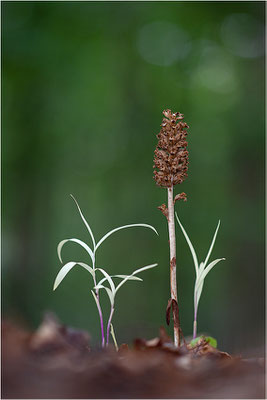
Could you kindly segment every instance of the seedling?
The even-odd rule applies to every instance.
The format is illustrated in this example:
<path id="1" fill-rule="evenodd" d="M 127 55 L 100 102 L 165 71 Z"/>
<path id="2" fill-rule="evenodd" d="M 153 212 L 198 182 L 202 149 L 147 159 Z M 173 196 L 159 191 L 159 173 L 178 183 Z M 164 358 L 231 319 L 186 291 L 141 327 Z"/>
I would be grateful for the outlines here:
<path id="1" fill-rule="evenodd" d="M 176 195 L 173 199 L 173 189 L 174 185 L 182 183 L 187 177 L 188 163 L 188 155 L 186 138 L 187 134 L 186 128 L 190 128 L 183 120 L 183 115 L 179 113 L 173 113 L 168 109 L 163 111 L 164 118 L 161 124 L 161 130 L 157 136 L 158 142 L 155 152 L 154 161 L 154 178 L 158 186 L 167 188 L 168 198 L 168 209 L 164 203 L 159 208 L 167 219 L 169 234 L 170 256 L 170 284 L 171 298 L 168 303 L 166 315 L 169 316 L 170 312 L 170 305 L 172 305 L 174 325 L 174 342 L 176 346 L 180 346 L 180 331 L 179 312 L 177 296 L 176 267 L 176 247 L 175 228 L 174 205 L 177 200 L 187 200 L 185 192 Z M 166 321 L 169 322 L 168 316 Z"/>
<path id="2" fill-rule="evenodd" d="M 219 221 L 214 235 L 208 252 L 205 261 L 199 264 L 197 256 L 193 246 L 185 230 L 176 213 L 176 217 L 190 249 L 193 259 L 195 267 L 196 276 L 194 290 L 194 311 L 193 334 L 193 342 L 196 338 L 197 334 L 197 314 L 199 301 L 202 293 L 204 281 L 207 275 L 216 264 L 225 259 L 225 258 L 216 259 L 207 265 L 210 256 L 215 243 L 216 238 L 220 224 L 220 221 Z M 214 342 L 210 343 L 213 347 L 217 346 L 213 346 Z"/>
<path id="3" fill-rule="evenodd" d="M 111 310 L 110 308 L 110 313 L 107 326 L 107 329 L 106 342 L 108 346 L 109 339 L 109 335 L 110 331 L 111 323 L 115 309 L 115 297 L 118 291 L 126 281 L 131 280 L 137 280 L 142 281 L 142 279 L 138 277 L 134 276 L 137 274 L 143 271 L 154 267 L 158 265 L 157 264 L 153 264 L 151 265 L 145 266 L 136 270 L 130 275 L 118 275 L 110 276 L 103 270 L 98 268 L 103 274 L 105 277 L 93 288 L 97 291 L 101 289 L 103 289 L 107 292 L 110 302 Z M 116 277 L 124 279 L 115 287 L 112 277 Z M 102 284 L 106 281 L 109 283 L 110 287 L 107 287 Z M 96 301 L 96 297 L 93 291 L 92 290 L 92 293 Z M 114 328 L 113 330 L 113 336 L 114 334 Z"/>
<path id="4" fill-rule="evenodd" d="M 215 348 L 217 348 L 217 340 L 214 338 L 210 336 L 205 336 L 203 335 L 191 340 L 190 345 L 191 348 L 197 345 L 200 341 L 204 340 L 211 346 Z"/>
<path id="5" fill-rule="evenodd" d="M 91 292 L 95 300 L 99 315 L 102 341 L 102 347 L 108 345 L 111 323 L 115 308 L 114 307 L 115 297 L 118 291 L 122 286 L 125 283 L 130 280 L 141 281 L 143 280 L 135 275 L 139 273 L 157 266 L 157 264 L 153 264 L 145 266 L 136 270 L 131 275 L 110 275 L 102 268 L 96 268 L 96 252 L 102 243 L 112 234 L 120 230 L 133 227 L 143 227 L 151 229 L 158 235 L 156 229 L 151 225 L 139 223 L 137 224 L 131 224 L 118 227 L 110 231 L 106 234 L 96 243 L 93 233 L 80 208 L 75 198 L 71 194 L 71 196 L 75 202 L 82 220 L 84 223 L 90 235 L 93 247 L 91 248 L 84 242 L 78 239 L 74 238 L 62 240 L 58 245 L 57 251 L 60 262 L 63 264 L 61 255 L 62 247 L 68 242 L 75 242 L 85 249 L 91 260 L 91 266 L 85 263 L 76 261 L 70 261 L 63 265 L 56 277 L 53 289 L 54 291 L 59 285 L 68 273 L 74 266 L 79 265 L 88 271 L 92 275 L 94 286 Z M 111 308 L 107 326 L 106 339 L 105 338 L 103 316 L 100 302 L 99 289 L 105 289 L 110 300 Z M 97 282 L 97 270 L 104 275 L 104 278 Z M 113 278 L 123 279 L 116 287 L 113 281 Z M 113 329 L 112 332 L 114 339 L 115 346 L 117 346 L 114 331 Z M 107 281 L 109 283 L 109 287 L 107 287 L 102 284 Z"/>

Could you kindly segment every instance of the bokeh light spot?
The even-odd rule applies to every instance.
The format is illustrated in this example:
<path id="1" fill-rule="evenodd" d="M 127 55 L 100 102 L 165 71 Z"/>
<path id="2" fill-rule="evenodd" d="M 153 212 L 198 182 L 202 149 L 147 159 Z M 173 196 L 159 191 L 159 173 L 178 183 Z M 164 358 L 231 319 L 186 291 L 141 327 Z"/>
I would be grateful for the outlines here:
<path id="1" fill-rule="evenodd" d="M 262 24 L 250 15 L 245 13 L 239 14 L 233 14 L 226 17 L 222 24 L 221 29 L 221 37 L 224 44 L 232 53 L 241 57 L 248 58 L 253 58 L 258 57 L 264 54 L 264 28 Z"/>
<path id="2" fill-rule="evenodd" d="M 194 77 L 194 83 L 203 86 L 215 92 L 224 93 L 228 93 L 236 90 L 237 86 L 237 78 L 234 72 L 234 67 L 231 61 L 217 45 L 208 44 L 204 48 L 197 68 Z"/>
<path id="3" fill-rule="evenodd" d="M 143 26 L 138 33 L 137 38 L 137 46 L 140 54 L 146 62 L 161 66 L 169 66 L 173 64 L 177 61 L 185 58 L 191 49 L 191 42 L 187 34 L 183 29 L 172 23 L 163 21 L 156 21 Z"/>

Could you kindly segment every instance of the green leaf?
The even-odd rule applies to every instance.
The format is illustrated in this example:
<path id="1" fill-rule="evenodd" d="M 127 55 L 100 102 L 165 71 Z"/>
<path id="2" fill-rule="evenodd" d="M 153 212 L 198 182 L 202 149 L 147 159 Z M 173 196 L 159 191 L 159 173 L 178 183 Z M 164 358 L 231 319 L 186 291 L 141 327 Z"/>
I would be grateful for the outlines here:
<path id="1" fill-rule="evenodd" d="M 207 341 L 211 347 L 217 348 L 217 340 L 214 338 L 210 336 L 202 336 L 204 335 L 200 336 L 192 340 L 191 339 L 190 345 L 193 347 L 197 345 L 195 344 L 197 344 L 199 340 L 203 339 Z"/>
<path id="2" fill-rule="evenodd" d="M 185 237 L 189 247 L 190 248 L 194 263 L 196 272 L 196 273 L 197 278 L 199 273 L 198 268 L 198 261 L 196 253 L 192 244 L 185 230 L 178 217 L 176 212 L 175 211 L 176 218 L 178 222 Z"/>
<path id="3" fill-rule="evenodd" d="M 220 220 L 219 220 L 214 236 L 209 250 L 206 258 L 204 264 L 204 269 L 207 263 L 213 248 L 215 243 L 216 238 L 220 224 Z"/>
<path id="4" fill-rule="evenodd" d="M 205 267 L 204 263 L 202 261 L 199 266 L 198 273 L 199 273 L 199 277 L 200 277 Z"/>
<path id="5" fill-rule="evenodd" d="M 75 265 L 79 265 L 83 267 L 85 269 L 94 277 L 94 271 L 91 267 L 84 263 L 78 262 L 68 262 L 62 267 L 57 275 L 54 283 L 53 290 L 57 290 L 56 289 L 68 273 Z"/>
<path id="6" fill-rule="evenodd" d="M 107 293 L 109 297 L 112 308 L 114 305 L 115 294 L 111 289 L 99 284 L 93 288 L 96 290 L 103 289 L 107 292 Z"/>
<path id="7" fill-rule="evenodd" d="M 97 243 L 95 247 L 95 252 L 99 246 L 111 235 L 116 232 L 120 230 L 132 227 L 144 227 L 152 229 L 158 236 L 158 233 L 154 227 L 150 225 L 146 224 L 129 224 L 131 225 L 127 225 L 116 228 L 110 231 L 100 239 L 98 243 Z"/>
<path id="8" fill-rule="evenodd" d="M 61 255 L 61 251 L 64 244 L 68 242 L 73 242 L 77 243 L 86 250 L 90 257 L 94 265 L 94 258 L 95 260 L 94 254 L 90 247 L 87 244 L 80 240 L 75 238 L 71 238 L 73 239 L 67 239 L 63 240 L 58 244 L 57 251 L 60 262 L 63 263 Z"/>
<path id="9" fill-rule="evenodd" d="M 202 279 L 204 280 L 207 275 L 216 264 L 223 260 L 225 260 L 225 258 L 219 258 L 221 259 L 217 259 L 210 263 L 204 270 L 201 276 L 201 280 Z"/>
<path id="10" fill-rule="evenodd" d="M 134 271 L 131 275 L 136 275 L 136 274 L 155 267 L 159 264 L 155 263 L 157 264 L 153 264 L 142 267 Z"/>
<path id="11" fill-rule="evenodd" d="M 208 336 L 209 337 L 205 337 L 205 338 L 210 345 L 211 346 L 215 348 L 217 348 L 217 340 L 215 338 Z"/>
<path id="12" fill-rule="evenodd" d="M 72 194 L 70 195 L 75 202 L 81 217 L 91 237 L 93 243 L 94 249 L 96 245 L 94 237 L 91 229 L 88 223 L 83 215 L 81 210 L 77 201 Z"/>
<path id="13" fill-rule="evenodd" d="M 196 345 L 199 340 L 203 338 L 203 336 L 200 336 L 196 338 L 192 340 L 191 339 L 190 345 L 193 347 Z"/>
<path id="14" fill-rule="evenodd" d="M 204 279 L 200 280 L 197 280 L 195 291 L 196 301 L 196 307 L 198 307 L 199 301 L 202 293 L 204 281 Z"/>
<path id="15" fill-rule="evenodd" d="M 105 277 L 109 283 L 113 294 L 115 293 L 115 286 L 110 275 L 103 269 L 101 268 L 96 268 L 96 270 L 99 270 Z"/>
<path id="16" fill-rule="evenodd" d="M 131 280 L 142 281 L 144 280 L 140 278 L 135 276 L 129 275 L 112 275 L 109 277 L 114 278 L 114 277 L 116 278 L 125 279 L 123 278 L 128 278 L 128 280 Z M 107 278 L 102 278 L 98 283 L 98 285 L 96 286 L 103 284 L 106 280 L 107 282 Z"/>
<path id="17" fill-rule="evenodd" d="M 195 283 L 195 293 L 196 305 L 197 307 L 202 293 L 202 292 L 204 281 L 207 275 L 216 264 L 222 260 L 225 260 L 225 258 L 220 258 L 222 259 L 217 259 L 210 263 L 205 269 L 201 268 L 199 270 L 199 275 Z"/>
<path id="18" fill-rule="evenodd" d="M 119 284 L 116 288 L 116 292 L 118 291 L 127 280 L 131 280 L 133 275 L 137 275 L 136 274 L 148 269 L 150 269 L 155 267 L 159 264 L 153 264 L 151 265 L 150 265 L 140 268 L 136 270 L 130 275 L 125 277 Z"/>
<path id="19" fill-rule="evenodd" d="M 112 277 L 115 277 L 123 279 L 127 277 L 129 277 L 129 280 L 134 280 L 143 281 L 143 279 L 135 276 L 130 275 L 130 278 L 129 275 L 112 275 Z"/>

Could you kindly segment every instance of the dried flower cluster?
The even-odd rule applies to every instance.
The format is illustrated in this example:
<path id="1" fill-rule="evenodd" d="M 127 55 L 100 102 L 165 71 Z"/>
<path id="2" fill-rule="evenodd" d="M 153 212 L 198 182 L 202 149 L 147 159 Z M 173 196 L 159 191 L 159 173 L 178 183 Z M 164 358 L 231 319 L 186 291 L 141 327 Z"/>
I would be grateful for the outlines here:
<path id="1" fill-rule="evenodd" d="M 164 117 L 161 126 L 161 132 L 157 135 L 158 143 L 155 152 L 153 168 L 159 169 L 154 171 L 154 179 L 159 186 L 167 187 L 171 187 L 174 185 L 182 183 L 187 176 L 188 164 L 188 152 L 186 149 L 188 144 L 186 140 L 187 133 L 186 128 L 190 127 L 183 121 L 184 115 L 177 112 L 173 114 L 171 110 L 168 109 L 163 111 Z"/>

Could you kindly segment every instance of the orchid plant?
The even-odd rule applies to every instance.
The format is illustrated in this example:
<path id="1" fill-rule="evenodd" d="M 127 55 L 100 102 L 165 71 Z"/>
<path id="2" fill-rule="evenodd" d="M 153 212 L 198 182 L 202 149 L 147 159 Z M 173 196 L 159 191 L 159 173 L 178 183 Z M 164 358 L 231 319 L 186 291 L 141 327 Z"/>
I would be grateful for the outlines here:
<path id="1" fill-rule="evenodd" d="M 102 268 L 96 268 L 96 252 L 104 241 L 112 234 L 120 230 L 133 227 L 143 227 L 151 229 L 158 235 L 156 229 L 151 225 L 139 223 L 137 224 L 131 224 L 118 227 L 108 232 L 96 243 L 93 233 L 81 210 L 78 203 L 75 198 L 71 195 L 77 206 L 80 216 L 88 231 L 92 242 L 92 248 L 90 247 L 84 242 L 79 239 L 74 238 L 62 240 L 58 245 L 57 251 L 60 262 L 63 264 L 61 253 L 65 243 L 70 242 L 75 242 L 85 249 L 90 258 L 91 266 L 83 262 L 74 261 L 70 261 L 63 265 L 56 277 L 53 289 L 54 291 L 59 285 L 68 273 L 74 266 L 79 265 L 88 271 L 91 275 L 93 279 L 93 289 L 91 292 L 95 300 L 99 315 L 102 341 L 102 348 L 109 343 L 110 328 L 116 348 L 117 346 L 114 330 L 112 324 L 112 320 L 115 308 L 114 306 L 115 302 L 115 297 L 118 291 L 129 280 L 142 281 L 142 279 L 136 275 L 146 270 L 156 267 L 157 264 L 148 265 L 137 269 L 129 275 L 110 275 Z M 107 325 L 106 337 L 105 339 L 104 324 L 99 292 L 101 289 L 105 289 L 110 301 L 110 313 Z M 104 277 L 97 282 L 97 274 L 98 270 Z M 122 279 L 119 283 L 115 287 L 114 278 Z M 105 286 L 107 282 L 109 286 Z"/>
<path id="2" fill-rule="evenodd" d="M 197 256 L 194 248 L 185 230 L 176 213 L 176 218 L 184 235 L 190 249 L 193 259 L 195 267 L 196 276 L 194 290 L 194 311 L 193 334 L 193 340 L 190 344 L 194 344 L 197 338 L 197 314 L 199 302 L 202 293 L 204 281 L 207 275 L 216 264 L 225 259 L 226 258 L 220 258 L 213 261 L 207 265 L 210 256 L 214 246 L 217 235 L 220 225 L 220 219 L 219 221 L 214 235 L 208 252 L 205 261 L 199 264 Z"/>

